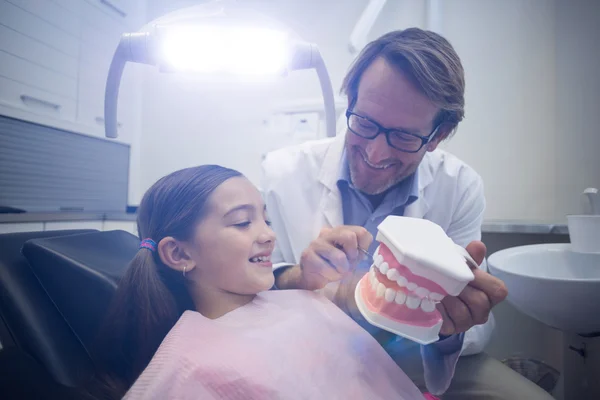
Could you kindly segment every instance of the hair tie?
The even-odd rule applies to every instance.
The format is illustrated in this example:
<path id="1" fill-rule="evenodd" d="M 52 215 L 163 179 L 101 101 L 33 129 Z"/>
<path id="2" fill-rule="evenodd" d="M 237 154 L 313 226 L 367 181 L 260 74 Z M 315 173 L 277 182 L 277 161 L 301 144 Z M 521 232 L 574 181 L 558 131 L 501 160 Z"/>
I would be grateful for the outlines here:
<path id="1" fill-rule="evenodd" d="M 147 239 L 142 240 L 139 247 L 140 249 L 144 248 L 148 249 L 152 252 L 156 252 L 157 244 L 156 242 L 149 238 L 145 238 Z"/>

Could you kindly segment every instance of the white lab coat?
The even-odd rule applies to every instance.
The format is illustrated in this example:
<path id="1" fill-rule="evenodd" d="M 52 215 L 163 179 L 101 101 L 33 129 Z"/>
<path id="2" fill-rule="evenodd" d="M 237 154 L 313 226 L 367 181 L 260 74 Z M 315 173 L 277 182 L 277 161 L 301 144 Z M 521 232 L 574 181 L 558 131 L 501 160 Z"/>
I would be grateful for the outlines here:
<path id="1" fill-rule="evenodd" d="M 276 234 L 277 246 L 272 258 L 275 268 L 288 264 L 297 264 L 304 249 L 316 238 L 323 227 L 333 227 L 343 224 L 343 213 L 341 195 L 336 184 L 341 170 L 340 166 L 344 145 L 344 134 L 333 138 L 321 139 L 273 151 L 266 156 L 263 162 L 263 178 L 261 185 L 269 216 Z M 441 226 L 454 242 L 464 247 L 471 241 L 481 239 L 481 227 L 485 206 L 482 178 L 471 168 L 448 152 L 439 149 L 427 153 L 418 168 L 418 199 L 406 208 L 404 215 L 431 220 Z M 474 327 L 465 333 L 461 356 L 481 352 L 489 340 L 495 322 L 491 314 L 488 323 Z M 332 282 L 322 292 L 332 300 L 338 284 Z M 438 369 L 442 377 L 446 374 Z M 485 263 L 481 267 L 487 269 Z"/>

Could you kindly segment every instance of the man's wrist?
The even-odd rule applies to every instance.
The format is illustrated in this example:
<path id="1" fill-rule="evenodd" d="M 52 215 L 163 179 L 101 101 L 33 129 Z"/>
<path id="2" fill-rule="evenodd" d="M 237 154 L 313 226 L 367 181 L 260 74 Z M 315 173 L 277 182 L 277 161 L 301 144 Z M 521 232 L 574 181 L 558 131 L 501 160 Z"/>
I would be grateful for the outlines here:
<path id="1" fill-rule="evenodd" d="M 442 354 L 451 354 L 459 351 L 462 347 L 464 337 L 464 333 L 459 334 L 455 334 L 447 336 L 445 335 L 439 335 L 440 339 L 436 342 L 431 345 L 435 346 Z"/>
<path id="2" fill-rule="evenodd" d="M 282 266 L 274 270 L 275 282 L 275 289 L 283 290 L 292 289 L 298 289 L 300 285 L 299 286 L 300 276 L 301 270 L 299 265 L 289 264 L 291 265 Z"/>

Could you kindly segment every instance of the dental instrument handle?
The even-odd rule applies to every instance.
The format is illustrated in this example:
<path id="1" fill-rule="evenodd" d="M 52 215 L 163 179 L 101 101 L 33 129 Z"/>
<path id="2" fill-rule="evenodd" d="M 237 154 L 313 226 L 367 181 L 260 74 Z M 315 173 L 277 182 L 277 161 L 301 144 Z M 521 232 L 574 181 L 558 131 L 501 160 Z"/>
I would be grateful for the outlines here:
<path id="1" fill-rule="evenodd" d="M 371 261 L 374 261 L 374 256 L 372 255 L 366 250 L 360 247 L 358 247 L 358 250 L 368 257 Z"/>

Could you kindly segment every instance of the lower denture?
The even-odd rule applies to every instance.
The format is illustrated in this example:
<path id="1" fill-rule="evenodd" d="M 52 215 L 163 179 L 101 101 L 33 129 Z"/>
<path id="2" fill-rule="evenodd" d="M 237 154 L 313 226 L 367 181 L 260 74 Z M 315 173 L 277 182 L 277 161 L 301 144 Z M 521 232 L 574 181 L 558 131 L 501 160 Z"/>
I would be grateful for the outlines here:
<path id="1" fill-rule="evenodd" d="M 433 326 L 441 320 L 441 315 L 433 303 L 426 305 L 434 309 L 426 312 L 422 309 L 420 303 L 427 300 L 422 300 L 423 296 L 419 296 L 408 288 L 400 285 L 395 281 L 391 280 L 375 266 L 360 282 L 361 296 L 370 311 L 382 315 L 395 321 L 416 326 Z M 405 278 L 416 287 L 422 287 L 431 292 L 439 293 L 444 296 L 447 294 L 444 289 L 432 281 L 414 274 L 406 267 L 397 262 L 390 250 L 381 243 L 378 253 L 387 264 L 388 268 L 397 270 L 399 275 Z M 418 301 L 419 304 L 411 304 L 412 308 L 407 306 L 407 302 L 413 302 Z M 396 303 L 396 296 L 400 296 L 401 304 Z M 373 286 L 372 279 L 373 273 L 377 283 Z M 390 299 L 393 290 L 394 300 Z"/>

